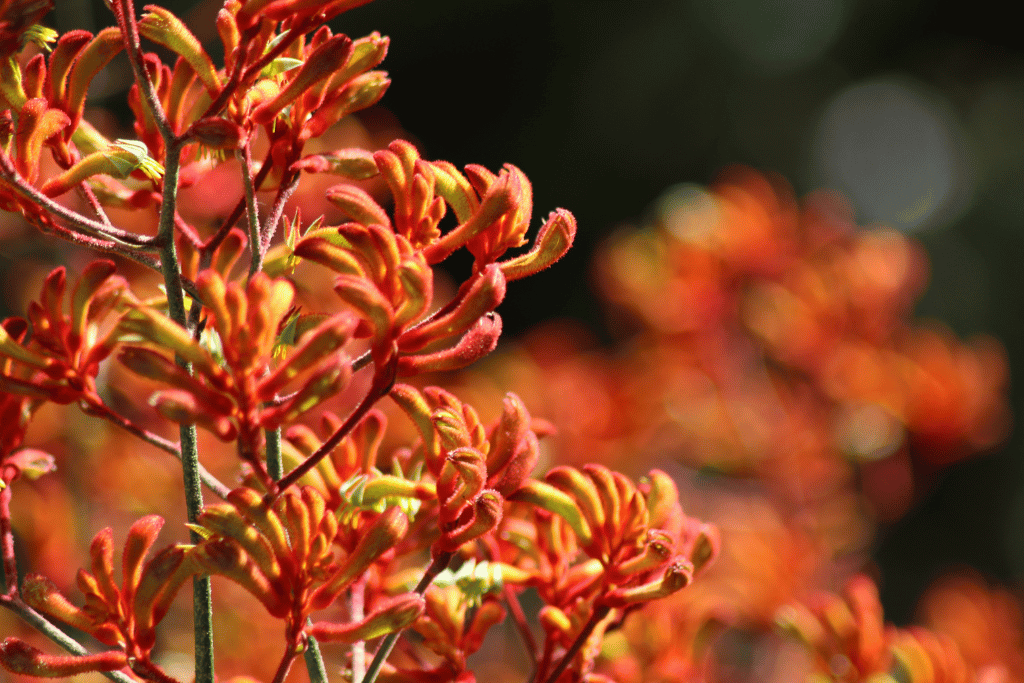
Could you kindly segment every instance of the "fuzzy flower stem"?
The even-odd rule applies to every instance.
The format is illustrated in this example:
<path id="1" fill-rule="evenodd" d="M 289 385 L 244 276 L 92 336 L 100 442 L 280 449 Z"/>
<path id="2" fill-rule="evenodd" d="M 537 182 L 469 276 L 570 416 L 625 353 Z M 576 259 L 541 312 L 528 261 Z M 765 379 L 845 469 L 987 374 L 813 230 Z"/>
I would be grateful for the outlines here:
<path id="1" fill-rule="evenodd" d="M 217 115 L 226 105 L 235 92 L 240 83 L 242 72 L 248 54 L 249 42 L 244 42 L 239 47 L 239 51 L 235 58 L 233 69 L 228 81 L 222 89 L 215 100 L 210 104 L 202 115 L 196 120 L 201 120 L 207 117 Z"/>
<path id="2" fill-rule="evenodd" d="M 317 450 L 280 480 L 277 492 L 268 493 L 268 503 L 279 493 L 292 485 L 313 468 L 337 446 L 359 423 L 376 402 L 390 391 L 395 381 L 398 355 L 394 353 L 386 365 L 377 369 L 370 390 L 345 421 Z"/>
<path id="3" fill-rule="evenodd" d="M 97 222 L 69 209 L 43 194 L 27 182 L 20 176 L 7 155 L 0 149 L 0 172 L 8 181 L 9 187 L 25 198 L 57 217 L 62 219 L 75 228 L 75 232 L 84 236 L 92 236 L 113 242 L 128 250 L 153 250 L 156 246 L 153 238 L 137 235 Z"/>
<path id="4" fill-rule="evenodd" d="M 365 594 L 366 582 L 364 577 L 354 582 L 350 589 L 350 603 L 349 617 L 352 622 L 361 621 L 365 616 Z M 352 681 L 362 681 L 366 673 L 366 646 L 364 640 L 358 640 L 351 646 L 351 659 Z"/>
<path id="5" fill-rule="evenodd" d="M 129 58 L 135 80 L 139 88 L 140 93 L 148 108 L 161 135 L 168 147 L 170 142 L 175 138 L 175 134 L 158 99 L 152 84 L 145 72 L 137 22 L 134 7 L 132 0 L 116 0 L 113 4 L 118 22 L 125 44 L 126 52 Z M 166 153 L 170 158 L 170 149 Z"/>
<path id="6" fill-rule="evenodd" d="M 181 152 L 186 138 L 177 138 L 145 72 L 132 0 L 115 0 L 114 6 L 136 82 L 163 139 L 165 147 L 165 169 L 157 241 L 160 247 L 161 264 L 168 302 L 168 313 L 172 320 L 184 327 L 189 323 L 184 302 L 181 272 L 177 257 L 174 237 L 176 204 Z M 195 650 L 195 683 L 214 683 L 212 595 L 210 577 L 196 576 L 193 580 L 193 607 Z M 180 426 L 181 454 L 188 522 L 195 524 L 203 508 L 203 502 L 199 471 L 197 428 L 193 423 Z M 202 539 L 193 530 L 191 534 L 193 543 L 199 543 Z M 188 364 L 178 357 L 178 363 L 187 368 Z"/>
<path id="7" fill-rule="evenodd" d="M 289 644 L 279 664 L 279 666 L 271 683 L 284 683 L 286 677 L 290 670 L 292 664 L 296 655 L 294 647 Z"/>
<path id="8" fill-rule="evenodd" d="M 275 233 L 286 203 L 298 186 L 300 178 L 300 172 L 294 172 L 285 175 L 270 212 L 260 233 L 260 241 L 253 244 L 258 247 L 260 263 L 269 248 L 272 239 Z"/>
<path id="9" fill-rule="evenodd" d="M 104 209 L 93 191 L 89 185 L 85 183 L 81 183 L 78 187 L 79 192 L 82 194 L 97 216 L 108 230 L 115 229 Z"/>
<path id="10" fill-rule="evenodd" d="M 25 622 L 71 654 L 78 656 L 84 656 L 90 654 L 82 645 L 49 621 L 41 614 L 23 602 L 20 598 L 3 595 L 0 599 L 0 604 L 15 613 Z M 133 683 L 133 679 L 118 671 L 101 672 L 103 676 L 116 683 Z"/>
<path id="11" fill-rule="evenodd" d="M 375 683 L 383 665 L 393 649 L 403 631 L 395 631 L 384 637 L 367 670 L 365 677 L 360 680 L 353 676 L 353 683 Z M 445 570 L 454 556 L 453 552 L 444 551 L 439 553 L 435 556 L 417 585 L 414 592 L 422 596 L 438 574 Z"/>
<path id="12" fill-rule="evenodd" d="M 546 678 L 545 683 L 555 683 L 570 664 L 572 660 L 582 647 L 593 631 L 599 622 L 607 616 L 611 608 L 605 605 L 602 605 L 595 608 L 591 616 L 580 633 L 559 662 L 552 673 Z"/>
<path id="13" fill-rule="evenodd" d="M 249 272 L 250 278 L 260 270 L 262 265 L 262 249 L 259 248 L 260 242 L 258 207 L 256 203 L 255 192 L 251 170 L 251 149 L 248 141 L 237 153 L 240 159 L 242 168 L 242 177 L 245 195 L 245 203 L 248 222 L 248 233 L 251 252 L 251 262 Z"/>

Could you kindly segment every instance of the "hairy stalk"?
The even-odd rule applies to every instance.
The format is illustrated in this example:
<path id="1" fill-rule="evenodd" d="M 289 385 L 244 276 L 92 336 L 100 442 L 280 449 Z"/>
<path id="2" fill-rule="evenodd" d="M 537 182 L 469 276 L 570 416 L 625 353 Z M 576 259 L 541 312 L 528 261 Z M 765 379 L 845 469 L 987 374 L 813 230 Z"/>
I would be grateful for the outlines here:
<path id="1" fill-rule="evenodd" d="M 71 654 L 78 656 L 84 656 L 89 654 L 86 648 L 52 623 L 44 616 L 26 604 L 19 597 L 0 596 L 0 604 L 15 613 L 23 621 L 31 626 Z M 100 672 L 103 676 L 117 683 L 133 683 L 133 679 L 118 671 L 111 672 Z"/>
<path id="2" fill-rule="evenodd" d="M 250 146 L 248 141 L 237 154 L 242 166 L 242 177 L 245 195 L 245 203 L 248 222 L 248 232 L 251 255 L 249 274 L 250 278 L 261 270 L 263 251 L 260 247 L 261 243 L 258 210 L 255 197 L 255 191 L 251 169 L 251 151 Z"/>
<path id="3" fill-rule="evenodd" d="M 238 202 L 227 218 L 219 227 L 217 231 L 203 246 L 203 252 L 204 264 L 208 266 L 213 253 L 226 237 L 232 228 L 241 216 L 245 209 L 246 201 L 243 196 Z M 273 166 L 272 156 L 269 150 L 253 180 L 254 192 L 259 190 Z"/>
<path id="4" fill-rule="evenodd" d="M 114 227 L 102 205 L 91 188 L 87 183 L 79 183 L 78 190 L 90 205 L 96 215 L 109 230 L 114 228 Z"/>
<path id="5" fill-rule="evenodd" d="M 393 649 L 403 631 L 396 631 L 389 634 L 383 639 L 368 668 L 365 677 L 361 680 L 353 678 L 353 683 L 375 683 L 383 665 Z M 415 589 L 416 594 L 423 595 L 438 574 L 445 570 L 454 556 L 454 552 L 442 552 L 434 557 Z"/>
<path id="6" fill-rule="evenodd" d="M 158 666 L 152 662 L 147 660 L 137 660 L 131 664 L 132 671 L 141 677 L 154 683 L 182 683 L 165 672 Z"/>
<path id="7" fill-rule="evenodd" d="M 290 643 L 282 657 L 281 661 L 273 679 L 271 683 L 284 683 L 296 655 L 295 649 Z"/>
<path id="8" fill-rule="evenodd" d="M 60 204 L 42 193 L 21 177 L 7 155 L 0 149 L 0 170 L 8 182 L 8 187 L 38 206 L 43 208 L 49 213 L 60 218 L 75 227 L 77 233 L 110 241 L 130 250 L 155 250 L 155 240 L 150 237 L 136 235 L 84 216 Z"/>
<path id="9" fill-rule="evenodd" d="M 161 257 L 168 301 L 168 313 L 172 320 L 184 327 L 188 324 L 179 268 L 173 235 L 178 170 L 182 144 L 177 140 L 171 140 L 167 145 L 167 156 L 164 181 L 164 194 L 161 209 L 159 235 L 161 243 Z M 211 585 L 209 577 L 196 576 L 193 580 L 193 605 L 195 637 L 196 683 L 214 683 Z M 203 507 L 203 502 L 199 469 L 197 428 L 194 424 L 180 426 L 181 457 L 184 481 L 188 522 L 196 524 Z M 193 543 L 199 543 L 202 539 L 194 531 L 190 533 Z M 178 362 L 184 367 L 189 367 L 179 357 Z"/>
<path id="10" fill-rule="evenodd" d="M 537 644 L 527 622 L 526 617 L 518 598 L 511 586 L 507 585 L 504 588 L 504 598 L 518 632 L 523 641 L 531 661 L 536 665 L 537 657 Z"/>
<path id="11" fill-rule="evenodd" d="M 185 328 L 188 324 L 180 269 L 177 257 L 174 236 L 178 181 L 181 154 L 184 140 L 176 137 L 143 66 L 143 58 L 132 0 L 115 0 L 114 6 L 136 82 L 144 101 L 147 105 L 164 142 L 165 150 L 163 189 L 157 238 L 168 303 L 168 313 L 172 320 Z M 193 605 L 195 652 L 195 683 L 214 683 L 212 594 L 210 578 L 197 575 L 193 580 Z M 195 524 L 202 510 L 203 502 L 199 471 L 197 428 L 194 424 L 180 426 L 181 455 L 188 522 Z M 193 543 L 199 543 L 202 539 L 193 531 L 191 535 Z M 189 366 L 179 357 L 176 361 L 185 368 Z"/>
<path id="12" fill-rule="evenodd" d="M 270 213 L 267 218 L 261 232 L 259 246 L 259 257 L 261 262 L 268 249 L 282 215 L 286 202 L 298 187 L 300 176 L 299 172 L 293 172 L 282 179 L 282 183 L 276 197 Z"/>
<path id="13" fill-rule="evenodd" d="M 133 0 L 114 0 L 113 7 L 125 44 L 126 52 L 132 68 L 133 74 L 141 95 L 165 143 L 168 147 L 167 153 L 170 157 L 170 144 L 175 138 L 174 132 L 145 70 Z"/>

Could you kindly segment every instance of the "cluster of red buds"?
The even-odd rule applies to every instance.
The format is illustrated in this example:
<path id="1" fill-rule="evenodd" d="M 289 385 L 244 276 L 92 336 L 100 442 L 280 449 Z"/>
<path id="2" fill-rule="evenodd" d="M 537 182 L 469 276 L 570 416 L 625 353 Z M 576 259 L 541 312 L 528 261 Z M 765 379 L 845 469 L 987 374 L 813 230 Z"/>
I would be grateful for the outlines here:
<path id="1" fill-rule="evenodd" d="M 58 34 L 38 26 L 52 2 L 3 2 L 0 49 L 0 207 L 78 246 L 112 256 L 89 263 L 71 287 L 62 266 L 48 274 L 25 319 L 9 317 L 0 327 L 0 529 L 6 585 L 0 603 L 69 652 L 58 656 L 14 634 L 0 644 L 0 664 L 14 674 L 59 678 L 93 670 L 114 679 L 171 683 L 191 675 L 170 669 L 164 630 L 186 584 L 193 586 L 196 681 L 213 682 L 211 576 L 225 578 L 284 628 L 281 656 L 271 674 L 259 657 L 253 673 L 283 683 L 300 655 L 312 680 L 327 681 L 325 661 L 340 662 L 350 681 L 473 681 L 469 657 L 510 613 L 519 628 L 537 682 L 592 678 L 600 641 L 634 610 L 686 587 L 718 554 L 717 531 L 682 512 L 675 481 L 656 470 L 639 484 L 601 465 L 555 468 L 540 480 L 532 477 L 552 425 L 531 415 L 523 401 L 508 393 L 493 423 L 445 388 L 395 382 L 464 368 L 495 350 L 502 331 L 497 309 L 510 283 L 548 268 L 571 247 L 577 226 L 571 213 L 558 208 L 530 238 L 533 192 L 525 173 L 510 164 L 497 171 L 424 159 L 412 144 L 396 139 L 380 149 L 345 148 L 307 153 L 305 147 L 347 116 L 376 104 L 390 83 L 378 68 L 389 42 L 377 32 L 356 40 L 332 32 L 324 22 L 367 0 L 226 0 L 215 25 L 225 59 L 219 68 L 189 28 L 169 10 L 150 4 L 139 18 L 131 0 L 113 0 L 114 28 Z M 117 577 L 113 530 L 107 526 L 91 542 L 91 566 L 76 576 L 83 607 L 41 568 L 20 581 L 14 542 L 18 480 L 49 474 L 65 455 L 26 447 L 33 418 L 46 403 L 72 408 L 182 460 L 187 518 L 176 540 L 160 549 L 156 539 L 180 500 L 149 510 L 129 528 Z M 133 139 L 109 140 L 85 118 L 89 84 L 124 50 L 135 77 L 126 100 L 134 116 Z M 237 202 L 227 215 L 193 218 L 178 192 L 226 169 L 238 174 Z M 337 176 L 325 195 L 342 219 L 283 218 L 304 176 Z M 456 288 L 435 287 L 434 268 L 463 248 L 473 258 L 470 273 Z M 91 653 L 61 630 L 65 625 L 91 636 L 108 649 Z M 528 589 L 544 602 L 532 624 L 518 599 Z M 118 462 L 98 446 L 91 462 L 97 475 Z M 175 57 L 173 65 L 142 46 L 147 41 Z M 146 284 L 147 269 L 162 276 L 161 292 Z M 420 634 L 392 652 L 406 627 Z M 538 647 L 531 629 L 539 623 L 546 637 Z M 386 396 L 398 407 L 389 420 Z"/>

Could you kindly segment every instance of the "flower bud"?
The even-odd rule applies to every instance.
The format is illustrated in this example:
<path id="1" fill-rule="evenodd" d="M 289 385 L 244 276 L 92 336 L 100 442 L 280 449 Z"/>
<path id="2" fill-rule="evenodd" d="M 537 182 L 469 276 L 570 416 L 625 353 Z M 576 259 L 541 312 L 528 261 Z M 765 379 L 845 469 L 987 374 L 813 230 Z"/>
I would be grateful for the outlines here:
<path id="1" fill-rule="evenodd" d="M 137 21 L 140 35 L 171 50 L 185 59 L 199 77 L 211 97 L 215 97 L 219 94 L 221 86 L 215 67 L 199 41 L 184 24 L 169 10 L 153 5 L 146 5 L 148 12 Z"/>
<path id="2" fill-rule="evenodd" d="M 383 37 L 376 31 L 369 35 L 358 39 L 353 42 L 353 49 L 343 68 L 332 76 L 331 80 L 327 87 L 327 91 L 332 91 L 346 83 L 356 76 L 374 68 L 381 63 L 386 56 L 389 44 L 389 38 Z"/>
<path id="3" fill-rule="evenodd" d="M 169 389 L 156 392 L 150 398 L 149 403 L 162 415 L 173 422 L 180 424 L 197 424 L 210 431 L 222 440 L 227 441 L 233 440 L 237 433 L 237 427 L 229 418 L 211 411 L 210 406 L 202 403 L 196 395 L 186 390 Z"/>
<path id="4" fill-rule="evenodd" d="M 267 578 L 273 582 L 280 578 L 282 572 L 280 564 L 269 542 L 251 523 L 244 519 L 233 505 L 223 504 L 207 506 L 196 521 L 208 534 L 211 532 L 230 539 L 241 547 L 256 563 Z"/>
<path id="5" fill-rule="evenodd" d="M 504 214 L 516 208 L 516 197 L 510 174 L 502 174 L 488 189 L 470 218 L 425 248 L 423 254 L 427 261 L 432 264 L 442 261 L 457 249 L 488 228 Z"/>
<path id="6" fill-rule="evenodd" d="M 57 103 L 63 102 L 67 75 L 79 54 L 93 37 L 88 31 L 77 29 L 62 34 L 48 60 L 46 92 L 45 96 L 50 102 Z"/>
<path id="7" fill-rule="evenodd" d="M 24 476 L 33 481 L 46 474 L 56 471 L 56 465 L 54 456 L 41 450 L 30 448 L 24 448 L 9 456 L 4 457 L 3 462 L 4 466 L 17 468 L 18 476 Z"/>
<path id="8" fill-rule="evenodd" d="M 591 479 L 578 469 L 566 466 L 558 466 L 550 470 L 545 476 L 546 481 L 572 496 L 590 526 L 594 529 L 604 528 L 606 519 L 604 509 L 599 492 Z"/>
<path id="9" fill-rule="evenodd" d="M 21 588 L 21 595 L 26 604 L 35 609 L 68 625 L 89 633 L 93 626 L 92 619 L 80 608 L 70 602 L 48 578 L 35 574 L 27 574 L 24 579 Z"/>
<path id="10" fill-rule="evenodd" d="M 191 125 L 190 131 L 194 139 L 208 148 L 220 150 L 232 150 L 239 149 L 244 145 L 246 136 L 244 130 L 237 124 L 221 117 L 211 116 L 200 119 Z"/>
<path id="11" fill-rule="evenodd" d="M 390 228 L 391 223 L 387 213 L 380 206 L 366 191 L 354 185 L 348 184 L 341 184 L 329 188 L 326 192 L 326 196 L 329 201 L 343 211 L 351 219 L 366 226 L 375 224 Z"/>
<path id="12" fill-rule="evenodd" d="M 149 515 L 136 521 L 129 530 L 122 556 L 122 584 L 125 594 L 125 602 L 130 605 L 142 574 L 143 564 L 143 559 L 154 543 L 164 523 L 164 519 L 158 515 Z"/>
<path id="13" fill-rule="evenodd" d="M 563 518 L 576 535 L 581 545 L 587 546 L 593 541 L 593 532 L 578 507 L 574 498 L 562 491 L 549 484 L 535 480 L 527 480 L 515 493 L 510 496 L 510 500 L 528 502 Z"/>
<path id="14" fill-rule="evenodd" d="M 67 655 L 58 656 L 46 654 L 34 647 L 15 637 L 8 637 L 0 645 L 0 664 L 12 673 L 31 676 L 53 678 L 64 678 L 90 672 L 115 671 L 127 665 L 127 658 L 124 652 L 116 650 L 81 656 Z"/>
<path id="15" fill-rule="evenodd" d="M 364 180 L 376 176 L 379 172 L 371 152 L 356 148 L 346 148 L 324 153 L 308 155 L 291 165 L 290 170 L 301 170 L 312 173 L 330 173 L 340 175 L 352 180 Z"/>
<path id="16" fill-rule="evenodd" d="M 92 176 L 102 174 L 121 179 L 127 178 L 137 170 L 141 171 L 152 180 L 158 179 L 163 173 L 163 167 L 148 155 L 148 148 L 138 140 L 118 140 L 104 150 L 93 153 L 81 159 L 70 168 L 48 181 L 40 188 L 42 193 L 50 197 L 59 196 Z"/>
<path id="17" fill-rule="evenodd" d="M 560 609 L 551 605 L 547 605 L 540 610 L 538 617 L 540 623 L 544 630 L 548 634 L 559 634 L 565 636 L 569 635 L 572 631 L 572 623 L 568 616 Z"/>
<path id="18" fill-rule="evenodd" d="M 33 184 L 38 177 L 41 151 L 45 141 L 58 133 L 70 124 L 70 119 L 64 111 L 48 108 L 46 100 L 39 98 L 25 100 L 18 116 L 17 133 L 15 137 L 16 152 L 16 168 L 28 183 Z"/>
<path id="19" fill-rule="evenodd" d="M 343 89 L 328 96 L 314 114 L 303 124 L 300 139 L 304 140 L 321 136 L 332 126 L 347 115 L 374 106 L 383 96 L 391 82 L 385 71 L 370 71 L 354 78 Z"/>
<path id="20" fill-rule="evenodd" d="M 474 326 L 467 331 L 455 346 L 435 353 L 410 356 L 401 356 L 398 361 L 398 376 L 406 376 L 428 372 L 440 372 L 461 369 L 491 353 L 497 346 L 502 330 L 501 318 L 495 313 L 489 313 L 480 317 Z"/>
<path id="21" fill-rule="evenodd" d="M 350 314 L 343 312 L 329 318 L 304 336 L 299 346 L 280 366 L 258 383 L 257 394 L 263 400 L 270 400 L 290 382 L 301 373 L 307 370 L 315 364 L 330 358 L 350 340 L 357 322 Z M 349 366 L 346 358 L 340 356 L 336 358 L 345 366 Z"/>
<path id="22" fill-rule="evenodd" d="M 334 285 L 334 289 L 344 302 L 356 310 L 369 325 L 373 338 L 378 341 L 388 338 L 391 332 L 393 321 L 393 310 L 390 302 L 375 284 L 364 277 L 360 277 L 342 274 L 337 277 Z"/>
<path id="23" fill-rule="evenodd" d="M 558 209 L 550 214 L 548 219 L 539 231 L 533 248 L 527 253 L 510 259 L 499 264 L 506 280 L 511 282 L 536 273 L 547 268 L 561 258 L 572 245 L 577 229 L 576 221 L 571 213 L 563 209 Z"/>
<path id="24" fill-rule="evenodd" d="M 251 118 L 257 124 L 268 125 L 286 107 L 315 84 L 332 75 L 338 64 L 343 64 L 351 52 L 352 42 L 347 36 L 340 34 L 332 37 L 314 49 L 298 72 L 273 99 L 258 106 L 252 113 Z"/>
<path id="25" fill-rule="evenodd" d="M 605 605 L 611 607 L 621 607 L 666 597 L 676 592 L 689 584 L 693 576 L 693 568 L 688 561 L 679 559 L 667 567 L 662 577 L 648 583 L 638 586 L 617 589 L 609 593 L 601 602 Z"/>
<path id="26" fill-rule="evenodd" d="M 135 643 L 146 652 L 154 646 L 156 638 L 154 628 L 164 617 L 182 585 L 198 571 L 184 547 L 180 546 L 170 546 L 158 552 L 144 567 L 135 592 L 132 608 L 135 624 Z"/>
<path id="27" fill-rule="evenodd" d="M 408 531 L 408 518 L 398 505 L 386 509 L 361 536 L 356 547 L 330 579 L 313 593 L 310 603 L 313 609 L 322 609 L 327 606 L 353 581 L 384 553 L 400 541 Z"/>
<path id="28" fill-rule="evenodd" d="M 295 256 L 313 261 L 329 268 L 336 273 L 358 277 L 363 277 L 365 273 L 362 267 L 349 251 L 340 247 L 329 238 L 321 235 L 314 235 L 305 237 L 296 244 L 294 251 Z"/>
<path id="29" fill-rule="evenodd" d="M 637 555 L 622 562 L 614 567 L 615 572 L 623 576 L 652 570 L 666 561 L 672 556 L 674 549 L 674 540 L 669 534 L 657 529 L 652 529 L 648 531 L 643 551 Z"/>
<path id="30" fill-rule="evenodd" d="M 500 523 L 502 516 L 504 499 L 496 491 L 484 490 L 476 500 L 474 504 L 472 517 L 468 522 L 460 527 L 445 531 L 439 539 L 432 545 L 432 554 L 436 557 L 438 553 L 447 552 L 455 552 L 458 548 L 492 530 Z"/>
<path id="31" fill-rule="evenodd" d="M 484 315 L 497 307 L 505 297 L 505 278 L 497 266 L 490 264 L 464 285 L 456 299 L 458 303 L 452 310 L 429 321 L 403 334 L 399 340 L 399 350 L 406 353 L 418 351 L 431 343 L 463 332 Z"/>
<path id="32" fill-rule="evenodd" d="M 273 617 L 283 618 L 288 614 L 290 605 L 287 597 L 272 584 L 249 555 L 238 545 L 226 539 L 220 538 L 206 541 L 195 547 L 192 557 L 203 573 L 220 575 L 236 583 L 259 600 Z"/>
<path id="33" fill-rule="evenodd" d="M 86 94 L 92 79 L 124 48 L 120 30 L 115 27 L 109 27 L 99 32 L 78 54 L 69 73 L 65 100 L 61 109 L 70 114 L 72 127 L 76 127 L 84 109 Z"/>
<path id="34" fill-rule="evenodd" d="M 370 615 L 360 621 L 349 624 L 337 624 L 329 622 L 317 622 L 308 628 L 308 634 L 320 640 L 333 642 L 350 643 L 362 640 L 371 640 L 405 628 L 413 622 L 424 612 L 425 602 L 422 595 L 410 592 L 389 599 L 376 607 Z"/>
<path id="35" fill-rule="evenodd" d="M 391 475 L 380 475 L 366 482 L 362 495 L 362 504 L 371 506 L 382 500 L 390 498 L 410 498 L 420 500 L 428 500 L 436 496 L 436 487 L 428 482 L 418 482 Z"/>

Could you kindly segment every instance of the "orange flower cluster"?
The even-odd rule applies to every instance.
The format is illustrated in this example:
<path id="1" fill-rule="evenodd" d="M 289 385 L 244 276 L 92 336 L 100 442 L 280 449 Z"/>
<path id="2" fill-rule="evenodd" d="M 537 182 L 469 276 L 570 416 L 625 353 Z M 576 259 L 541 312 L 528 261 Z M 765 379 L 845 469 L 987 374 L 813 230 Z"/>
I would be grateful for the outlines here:
<path id="1" fill-rule="evenodd" d="M 924 283 L 926 261 L 922 250 L 906 236 L 882 228 L 859 229 L 838 197 L 821 193 L 798 203 L 784 183 L 744 169 L 732 169 L 714 187 L 678 186 L 659 202 L 658 224 L 614 236 L 599 254 L 597 281 L 612 306 L 611 329 L 625 338 L 614 354 L 590 349 L 581 331 L 560 323 L 536 330 L 482 374 L 465 378 L 466 390 L 486 395 L 497 378 L 509 380 L 523 399 L 559 427 L 551 458 L 574 465 L 593 460 L 621 469 L 657 465 L 686 482 L 702 516 L 715 522 L 724 538 L 718 562 L 692 589 L 671 597 L 609 637 L 597 670 L 617 680 L 731 680 L 735 676 L 794 681 L 805 673 L 742 672 L 750 648 L 768 658 L 779 650 L 777 617 L 787 605 L 801 604 L 811 592 L 834 588 L 863 566 L 876 523 L 901 517 L 937 469 L 996 446 L 1007 432 L 1006 369 L 1003 350 L 989 338 L 963 343 L 947 331 L 910 322 L 910 310 Z M 857 667 L 833 680 L 866 680 L 891 670 L 894 659 L 877 653 L 872 666 Z M 1020 642 L 991 658 L 1014 670 Z M 919 650 L 932 637 L 915 632 Z"/>
<path id="2" fill-rule="evenodd" d="M 577 226 L 571 213 L 557 208 L 532 232 L 533 190 L 523 170 L 431 161 L 402 139 L 329 149 L 348 116 L 376 104 L 391 83 L 380 66 L 390 42 L 376 33 L 355 40 L 332 31 L 325 22 L 366 0 L 226 0 L 215 22 L 225 61 L 219 67 L 187 26 L 168 9 L 112 0 L 116 27 L 59 34 L 38 25 L 53 3 L 0 1 L 0 207 L 74 246 L 69 263 L 87 264 L 72 278 L 62 266 L 47 273 L 25 316 L 0 321 L 0 558 L 3 570 L 0 666 L 17 677 L 66 677 L 90 672 L 118 681 L 266 681 L 286 683 L 301 658 L 311 681 L 472 683 L 504 622 L 515 628 L 519 667 L 506 666 L 501 682 L 528 675 L 536 683 L 764 680 L 962 682 L 1024 681 L 1021 609 L 1009 594 L 964 577 L 936 585 L 921 604 L 922 627 L 886 625 L 875 586 L 863 573 L 875 523 L 899 517 L 920 492 L 925 474 L 996 445 L 1006 432 L 1005 362 L 999 345 L 908 322 L 927 267 L 922 251 L 901 233 L 858 228 L 834 196 L 797 202 L 782 182 L 734 169 L 714 188 L 677 187 L 661 202 L 658 225 L 617 235 L 598 256 L 597 277 L 626 345 L 613 355 L 587 349 L 564 325 L 532 333 L 517 350 L 491 356 L 488 371 L 464 370 L 495 351 L 503 330 L 497 309 L 519 280 L 552 266 L 571 247 Z M 110 140 L 85 119 L 89 84 L 124 50 L 135 80 L 127 96 L 134 139 Z M 224 209 L 189 206 L 187 188 L 210 183 L 230 195 Z M 292 210 L 296 196 L 316 190 L 333 212 L 311 220 Z M 453 287 L 434 273 L 458 251 L 473 264 Z M 91 539 L 61 524 L 64 515 L 100 532 Z M 119 560 L 114 528 L 128 529 Z"/>
<path id="3" fill-rule="evenodd" d="M 113 255 L 114 260 L 93 260 L 70 287 L 63 266 L 48 274 L 25 319 L 9 318 L 0 325 L 0 533 L 5 585 L 0 604 L 69 653 L 51 654 L 22 630 L 0 643 L 0 665 L 13 674 L 54 678 L 95 671 L 119 681 L 214 681 L 214 601 L 221 620 L 242 629 L 278 623 L 280 658 L 266 657 L 266 638 L 237 644 L 224 675 L 252 675 L 283 683 L 300 657 L 316 682 L 342 667 L 350 680 L 473 681 L 470 659 L 508 613 L 514 616 L 538 680 L 553 683 L 593 676 L 602 639 L 630 614 L 689 585 L 719 553 L 717 530 L 683 513 L 676 482 L 657 469 L 639 483 L 600 464 L 559 468 L 534 479 L 543 437 L 554 431 L 514 394 L 503 395 L 499 417 L 486 424 L 471 405 L 444 388 L 414 384 L 421 375 L 462 369 L 494 351 L 502 331 L 497 309 L 512 282 L 552 266 L 573 243 L 575 218 L 558 208 L 531 237 L 533 190 L 524 172 L 508 163 L 499 171 L 424 159 L 412 144 L 396 139 L 382 149 L 305 150 L 346 116 L 375 104 L 390 84 L 381 70 L 389 40 L 375 33 L 357 40 L 332 32 L 324 22 L 366 0 L 226 0 L 215 23 L 226 60 L 220 69 L 179 17 L 151 4 L 139 18 L 131 0 L 113 1 L 117 27 L 58 35 L 35 25 L 48 3 L 5 3 L 0 33 L 0 206 L 77 246 Z M 113 501 L 132 522 L 118 563 L 110 523 L 91 541 L 89 565 L 70 586 L 63 567 L 37 566 L 20 581 L 14 533 L 38 534 L 44 495 L 25 480 L 62 477 L 65 463 L 98 500 Z M 123 50 L 136 77 L 127 97 L 135 139 L 110 141 L 84 119 L 89 84 Z M 221 173 L 238 174 L 237 203 L 227 216 L 189 210 L 179 191 Z M 325 194 L 341 219 L 283 219 L 288 201 L 310 175 L 338 177 Z M 128 468 L 147 468 L 127 438 L 181 460 L 186 518 L 181 520 L 181 493 L 153 470 L 134 483 Z M 47 449 L 25 448 L 48 403 L 66 420 L 100 420 L 109 430 L 87 444 L 83 431 L 52 429 Z M 174 624 L 187 623 L 178 595 L 192 585 L 195 672 L 178 671 L 168 649 L 185 650 Z M 470 271 L 454 290 L 435 285 L 434 268 L 462 249 L 473 259 Z M 519 596 L 538 593 L 545 641 L 538 647 Z M 63 632 L 65 625 L 90 635 L 108 649 L 93 653 Z M 382 409 L 388 396 L 411 427 L 402 432 Z M 144 40 L 175 56 L 173 66 L 142 47 Z M 160 293 L 146 281 L 146 269 L 163 276 Z M 407 627 L 419 634 L 390 655 Z M 157 538 L 166 525 L 176 539 L 160 547 Z M 53 42 L 49 55 L 31 47 Z"/>

